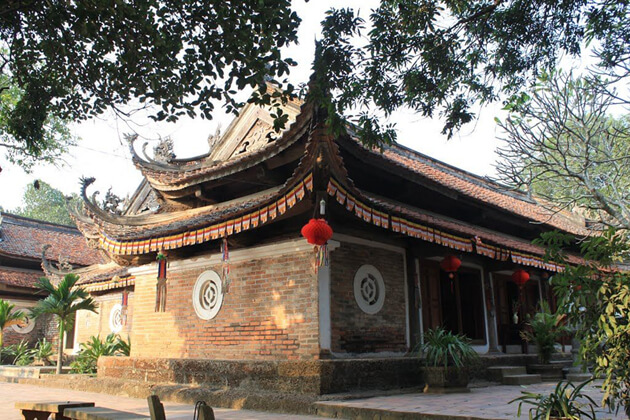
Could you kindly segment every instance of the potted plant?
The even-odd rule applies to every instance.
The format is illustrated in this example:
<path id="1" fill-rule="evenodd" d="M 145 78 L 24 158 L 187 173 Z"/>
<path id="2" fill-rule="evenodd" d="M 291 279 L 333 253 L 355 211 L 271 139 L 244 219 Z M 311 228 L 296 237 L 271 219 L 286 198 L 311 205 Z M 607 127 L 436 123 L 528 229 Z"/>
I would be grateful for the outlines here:
<path id="1" fill-rule="evenodd" d="M 455 334 L 442 328 L 435 328 L 424 333 L 424 344 L 422 348 L 425 360 L 425 379 L 426 385 L 425 392 L 447 392 L 468 391 L 467 385 L 469 381 L 468 365 L 479 357 L 470 344 L 470 340 L 463 335 Z"/>
<path id="2" fill-rule="evenodd" d="M 519 401 L 517 417 L 521 416 L 522 405 L 525 403 L 533 406 L 529 409 L 529 419 L 536 419 L 565 420 L 596 419 L 593 406 L 597 406 L 593 399 L 581 391 L 592 379 L 578 385 L 577 387 L 570 382 L 559 382 L 552 393 L 545 395 L 523 391 L 522 396 L 511 401 L 509 403 Z M 578 399 L 583 399 L 585 402 L 578 402 Z"/>
<path id="3" fill-rule="evenodd" d="M 532 317 L 530 316 L 526 324 L 527 328 L 521 332 L 521 337 L 525 340 L 536 345 L 539 358 L 541 364 L 530 364 L 528 367 L 529 373 L 540 374 L 543 380 L 555 380 L 562 379 L 562 365 L 550 363 L 551 356 L 555 351 L 555 345 L 561 336 L 567 333 L 568 329 L 561 324 L 562 317 L 556 314 L 551 312 L 547 303 L 541 302 L 539 311 Z"/>

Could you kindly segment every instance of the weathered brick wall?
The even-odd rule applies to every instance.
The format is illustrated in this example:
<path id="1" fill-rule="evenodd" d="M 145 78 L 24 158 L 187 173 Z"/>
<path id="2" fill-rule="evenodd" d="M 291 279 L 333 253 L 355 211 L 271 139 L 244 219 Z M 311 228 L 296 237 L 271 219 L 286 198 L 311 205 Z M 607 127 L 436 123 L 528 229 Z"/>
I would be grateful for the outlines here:
<path id="1" fill-rule="evenodd" d="M 404 281 L 404 259 L 401 253 L 360 244 L 342 242 L 340 247 L 331 253 L 331 351 L 341 353 L 370 353 L 390 351 L 402 352 L 407 350 L 406 337 L 406 323 Z M 375 314 L 367 314 L 361 310 L 355 300 L 353 287 L 355 273 L 363 264 L 371 264 L 379 270 L 383 277 L 386 292 L 383 308 Z"/>
<path id="2" fill-rule="evenodd" d="M 225 294 L 221 309 L 215 318 L 203 321 L 196 315 L 192 302 L 192 290 L 199 275 L 208 269 L 221 273 L 221 267 L 216 265 L 197 269 L 175 271 L 169 267 L 166 312 L 155 312 L 156 280 L 155 274 L 136 276 L 135 292 L 134 325 L 132 335 L 132 357 L 174 357 L 236 360 L 241 359 L 273 360 L 306 359 L 317 357 L 319 353 L 318 329 L 317 280 L 313 266 L 313 252 L 299 252 L 292 254 L 266 258 L 231 264 L 230 277 L 232 281 L 229 293 Z"/>
<path id="3" fill-rule="evenodd" d="M 35 321 L 35 325 L 32 331 L 25 334 L 18 333 L 11 327 L 6 327 L 3 332 L 3 338 L 5 346 L 16 344 L 25 339 L 33 348 L 39 339 L 46 337 L 48 341 L 56 340 L 56 331 L 50 329 L 48 325 L 51 321 L 51 316 L 44 315 Z"/>
<path id="4" fill-rule="evenodd" d="M 106 336 L 112 332 L 109 325 L 111 311 L 115 304 L 122 304 L 122 290 L 113 290 L 99 295 L 93 294 L 92 296 L 96 303 L 98 308 L 96 313 L 83 310 L 78 312 L 76 320 L 76 342 L 81 343 L 86 342 L 90 337 L 99 335 L 103 341 Z M 118 333 L 125 341 L 129 335 L 130 337 L 133 317 L 134 292 L 130 292 L 128 300 L 127 321 L 123 326 L 122 330 Z"/>

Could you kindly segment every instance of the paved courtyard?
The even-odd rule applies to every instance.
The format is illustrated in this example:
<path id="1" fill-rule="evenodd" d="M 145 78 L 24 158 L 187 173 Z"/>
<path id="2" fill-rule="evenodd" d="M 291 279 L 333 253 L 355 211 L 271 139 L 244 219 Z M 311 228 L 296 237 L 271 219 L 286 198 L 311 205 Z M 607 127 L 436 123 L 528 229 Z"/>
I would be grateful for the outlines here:
<path id="1" fill-rule="evenodd" d="M 99 406 L 146 415 L 149 416 L 147 401 L 143 399 L 131 398 L 95 393 L 53 388 L 47 388 L 30 385 L 7 383 L 0 383 L 0 420 L 22 420 L 21 414 L 14 407 L 15 401 L 31 401 L 44 400 L 55 401 L 74 400 L 95 402 Z M 245 410 L 237 410 L 218 408 L 214 408 L 216 420 L 245 420 L 250 419 L 254 420 L 291 419 L 316 419 L 319 417 L 292 415 L 286 415 Z M 184 404 L 164 402 L 167 420 L 189 420 L 193 418 L 194 406 Z"/>
<path id="2" fill-rule="evenodd" d="M 504 385 L 472 388 L 470 393 L 465 393 L 442 395 L 421 393 L 376 397 L 338 402 L 322 402 L 317 404 L 333 405 L 341 408 L 345 407 L 392 412 L 435 414 L 442 416 L 460 416 L 468 418 L 493 419 L 516 419 L 518 403 L 508 404 L 512 399 L 521 396 L 521 391 L 525 391 L 546 394 L 552 392 L 557 383 L 543 383 L 526 386 L 508 386 Z M 626 418 L 621 411 L 616 415 L 600 408 L 596 412 L 598 420 L 612 419 L 619 420 Z M 588 386 L 586 389 L 588 394 L 596 403 L 600 404 L 602 395 L 600 390 L 595 386 Z M 532 406 L 524 405 L 521 419 L 528 419 L 527 409 Z"/>
<path id="3" fill-rule="evenodd" d="M 395 417 L 388 414 L 403 413 L 413 413 L 409 418 L 419 417 L 421 413 L 429 416 L 422 418 L 444 418 L 448 416 L 481 419 L 516 419 L 517 404 L 507 404 L 510 400 L 519 396 L 522 390 L 544 393 L 550 393 L 556 385 L 551 383 L 544 383 L 527 386 L 497 386 L 473 388 L 470 393 L 462 394 L 438 395 L 417 393 L 376 397 L 343 401 L 319 402 L 330 416 L 330 409 L 337 410 L 338 418 L 352 418 L 357 417 L 374 419 Z M 148 415 L 147 400 L 96 393 L 0 382 L 0 419 L 5 420 L 17 420 L 21 418 L 14 406 L 15 401 L 43 400 L 56 401 L 70 400 L 91 401 L 100 406 Z M 218 420 L 226 419 L 316 419 L 321 417 L 278 414 L 252 411 L 215 408 L 215 415 Z M 194 406 L 185 404 L 165 402 L 167 420 L 192 419 Z M 620 412 L 617 416 L 599 408 L 597 412 L 597 420 L 613 419 L 620 420 L 626 418 Z M 601 392 L 592 385 L 588 390 L 589 394 L 598 404 L 601 398 Z M 525 406 L 522 419 L 528 418 Z"/>

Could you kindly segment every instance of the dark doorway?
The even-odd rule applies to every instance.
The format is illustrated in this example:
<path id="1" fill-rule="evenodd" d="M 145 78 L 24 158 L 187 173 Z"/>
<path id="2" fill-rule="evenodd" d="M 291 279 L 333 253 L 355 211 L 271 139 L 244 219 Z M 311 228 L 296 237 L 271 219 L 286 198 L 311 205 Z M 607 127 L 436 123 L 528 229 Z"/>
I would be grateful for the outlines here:
<path id="1" fill-rule="evenodd" d="M 421 267 L 421 277 L 423 308 L 423 329 L 426 330 L 440 326 L 450 331 L 463 334 L 473 340 L 474 344 L 485 344 L 486 340 L 485 333 L 485 319 L 483 307 L 483 296 L 481 278 L 481 271 L 469 268 L 462 268 L 450 278 L 449 274 L 439 269 L 439 263 L 432 261 L 423 261 Z"/>

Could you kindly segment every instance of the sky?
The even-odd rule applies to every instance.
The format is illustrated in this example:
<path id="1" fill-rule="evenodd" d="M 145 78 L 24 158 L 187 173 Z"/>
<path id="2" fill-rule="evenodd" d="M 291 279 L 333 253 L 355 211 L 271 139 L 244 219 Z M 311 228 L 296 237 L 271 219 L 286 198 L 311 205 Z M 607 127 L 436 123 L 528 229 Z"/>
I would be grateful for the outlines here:
<path id="1" fill-rule="evenodd" d="M 132 164 L 128 146 L 122 137 L 133 130 L 123 121 L 117 120 L 111 115 L 104 115 L 99 118 L 71 125 L 72 132 L 80 139 L 78 145 L 72 148 L 59 165 L 39 165 L 30 173 L 26 173 L 20 168 L 7 162 L 0 150 L 0 206 L 7 212 L 21 205 L 24 191 L 27 185 L 39 179 L 68 195 L 81 191 L 79 181 L 82 176 L 97 178 L 89 193 L 99 190 L 101 199 L 110 187 L 115 194 L 122 197 L 133 194 L 141 180 L 141 174 Z M 444 121 L 424 118 L 408 110 L 395 113 L 388 121 L 396 123 L 399 143 L 442 161 L 482 176 L 494 176 L 495 149 L 499 146 L 499 133 L 494 118 L 502 116 L 500 103 L 476 111 L 479 117 L 476 122 L 467 125 L 449 141 L 440 132 Z M 299 30 L 300 44 L 286 49 L 286 56 L 294 58 L 299 65 L 291 70 L 290 81 L 296 85 L 309 80 L 314 52 L 314 40 L 320 37 L 320 23 L 330 6 L 359 8 L 362 16 L 367 19 L 370 9 L 378 5 L 378 0 L 362 0 L 314 1 L 294 0 L 294 9 L 303 20 Z M 141 116 L 134 119 L 134 128 L 143 138 L 153 140 L 170 136 L 173 140 L 176 157 L 183 158 L 207 153 L 207 137 L 214 133 L 218 125 L 225 129 L 234 117 L 217 108 L 214 120 L 190 119 L 181 119 L 176 123 L 155 123 Z"/>

